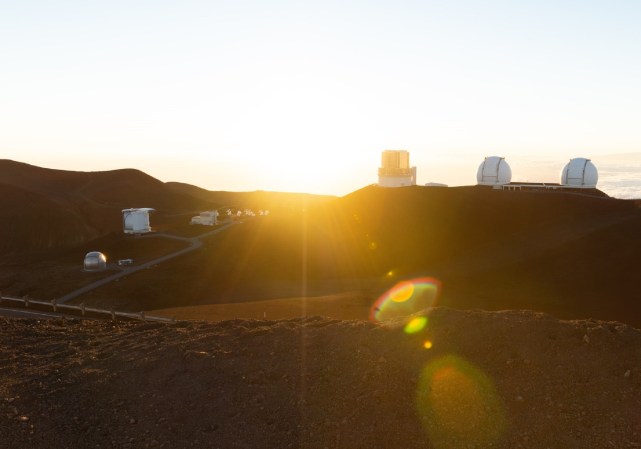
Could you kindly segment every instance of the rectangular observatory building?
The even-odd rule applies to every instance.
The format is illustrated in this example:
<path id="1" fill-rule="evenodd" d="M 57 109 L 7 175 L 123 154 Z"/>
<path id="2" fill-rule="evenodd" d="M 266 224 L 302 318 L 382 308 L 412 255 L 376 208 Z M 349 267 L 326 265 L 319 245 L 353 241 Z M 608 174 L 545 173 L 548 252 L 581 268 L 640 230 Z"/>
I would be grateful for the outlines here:
<path id="1" fill-rule="evenodd" d="M 410 167 L 409 158 L 409 152 L 405 150 L 383 150 L 381 161 L 381 166 L 378 170 L 379 187 L 399 187 L 416 185 L 416 167 Z"/>
<path id="2" fill-rule="evenodd" d="M 149 215 L 152 212 L 156 209 L 150 208 L 132 208 L 122 210 L 123 216 L 123 230 L 125 234 L 139 234 L 148 233 L 152 231 L 150 226 Z"/>

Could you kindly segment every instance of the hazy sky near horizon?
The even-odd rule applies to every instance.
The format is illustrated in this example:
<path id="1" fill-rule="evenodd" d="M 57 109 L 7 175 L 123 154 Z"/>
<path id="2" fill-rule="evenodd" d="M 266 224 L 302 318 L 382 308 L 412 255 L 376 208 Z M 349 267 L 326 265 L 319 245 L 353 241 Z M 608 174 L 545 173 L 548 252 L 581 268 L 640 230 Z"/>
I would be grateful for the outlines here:
<path id="1" fill-rule="evenodd" d="M 555 181 L 568 158 L 580 156 L 611 161 L 613 154 L 641 153 L 641 1 L 558 1 L 520 2 L 495 0 L 310 2 L 298 1 L 91 1 L 91 0 L 0 2 L 0 157 L 47 167 L 89 171 L 133 167 L 166 181 L 184 181 L 214 190 L 276 190 L 343 195 L 375 181 L 383 149 L 406 149 L 418 171 L 418 183 L 442 182 L 454 185 L 475 183 L 476 168 L 485 156 L 504 155 L 513 168 L 514 180 Z M 641 172 L 627 170 L 631 179 Z"/>

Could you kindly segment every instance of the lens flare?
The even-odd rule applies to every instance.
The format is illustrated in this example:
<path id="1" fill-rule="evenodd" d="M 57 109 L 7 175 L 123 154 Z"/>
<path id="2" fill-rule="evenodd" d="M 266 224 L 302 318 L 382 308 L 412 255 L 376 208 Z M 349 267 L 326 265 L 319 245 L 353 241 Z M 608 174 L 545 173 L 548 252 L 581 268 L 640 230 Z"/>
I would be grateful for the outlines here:
<path id="1" fill-rule="evenodd" d="M 423 316 L 424 317 L 416 317 L 412 319 L 406 324 L 404 328 L 404 332 L 408 334 L 414 334 L 420 332 L 426 328 L 428 322 L 428 318 Z"/>
<path id="2" fill-rule="evenodd" d="M 497 442 L 504 433 L 506 428 L 505 408 L 490 379 L 476 366 L 455 355 L 449 355 L 436 360 L 427 365 L 420 377 L 416 403 L 418 412 L 433 446 L 438 449 L 458 447 L 486 447 Z"/>
<path id="3" fill-rule="evenodd" d="M 406 317 L 422 310 L 432 307 L 436 304 L 441 287 L 441 283 L 437 279 L 426 277 L 407 280 L 398 283 L 379 298 L 370 310 L 370 320 L 381 322 L 386 320 L 395 318 Z"/>
<path id="4" fill-rule="evenodd" d="M 393 290 L 390 296 L 390 300 L 397 302 L 403 302 L 407 301 L 413 297 L 415 289 L 414 285 L 410 282 L 401 283 L 397 288 Z"/>
<path id="5" fill-rule="evenodd" d="M 423 347 L 426 349 L 431 349 L 433 347 L 433 343 L 429 340 L 424 342 Z"/>

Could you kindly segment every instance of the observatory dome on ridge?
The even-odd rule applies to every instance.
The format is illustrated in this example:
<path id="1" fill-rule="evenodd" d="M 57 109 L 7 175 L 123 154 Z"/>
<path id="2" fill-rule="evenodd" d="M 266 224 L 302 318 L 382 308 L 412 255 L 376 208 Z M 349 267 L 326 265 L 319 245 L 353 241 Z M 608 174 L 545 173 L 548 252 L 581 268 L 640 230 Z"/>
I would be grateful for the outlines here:
<path id="1" fill-rule="evenodd" d="M 490 157 L 486 157 L 479 167 L 477 174 L 477 181 L 478 185 L 501 185 L 510 183 L 512 175 L 511 169 L 504 157 L 492 156 Z"/>
<path id="2" fill-rule="evenodd" d="M 573 158 L 565 165 L 561 173 L 561 185 L 582 188 L 595 188 L 598 181 L 598 172 L 596 167 L 589 159 L 583 158 Z"/>
<path id="3" fill-rule="evenodd" d="M 102 271 L 106 270 L 107 266 L 106 257 L 103 253 L 97 251 L 93 251 L 86 254 L 84 261 L 84 271 Z"/>

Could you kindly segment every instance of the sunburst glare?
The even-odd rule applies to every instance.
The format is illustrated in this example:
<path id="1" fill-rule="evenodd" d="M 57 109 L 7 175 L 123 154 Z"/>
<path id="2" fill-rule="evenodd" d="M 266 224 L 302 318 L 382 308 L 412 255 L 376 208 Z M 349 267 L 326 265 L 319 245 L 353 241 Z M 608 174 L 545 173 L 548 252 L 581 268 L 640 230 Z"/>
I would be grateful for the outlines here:
<path id="1" fill-rule="evenodd" d="M 398 283 L 392 288 L 383 294 L 372 307 L 370 311 L 370 320 L 380 322 L 391 319 L 405 317 L 409 316 L 419 311 L 433 307 L 436 303 L 441 289 L 441 285 L 440 281 L 434 278 L 426 277 L 422 277 L 409 280 L 405 280 Z M 424 322 L 411 320 L 407 325 L 412 329 L 418 329 L 410 333 L 414 333 L 419 331 L 424 328 L 427 323 L 426 317 Z"/>

